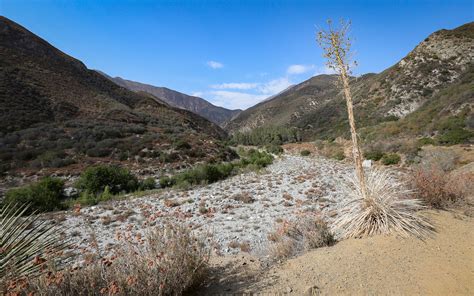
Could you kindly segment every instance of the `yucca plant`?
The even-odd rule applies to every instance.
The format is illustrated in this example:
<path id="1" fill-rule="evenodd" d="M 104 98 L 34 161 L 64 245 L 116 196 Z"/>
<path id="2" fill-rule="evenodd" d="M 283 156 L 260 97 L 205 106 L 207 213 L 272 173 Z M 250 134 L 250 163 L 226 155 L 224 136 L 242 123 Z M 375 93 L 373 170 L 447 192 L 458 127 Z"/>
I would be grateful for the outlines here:
<path id="1" fill-rule="evenodd" d="M 38 216 L 33 213 L 25 217 L 22 216 L 29 210 L 29 205 L 4 204 L 0 210 L 0 282 L 5 283 L 9 280 L 34 276 L 39 275 L 44 268 L 47 262 L 45 257 L 49 255 L 52 259 L 48 262 L 60 260 L 60 254 L 68 245 L 68 241 L 61 238 L 57 226 L 46 221 L 39 220 Z"/>
<path id="2" fill-rule="evenodd" d="M 340 210 L 333 227 L 338 236 L 344 238 L 369 236 L 377 234 L 383 234 L 396 233 L 404 236 L 413 235 L 417 237 L 422 238 L 432 233 L 434 229 L 427 219 L 421 215 L 418 211 L 425 208 L 421 201 L 413 197 L 413 192 L 407 189 L 407 186 L 403 182 L 391 177 L 389 170 L 374 169 L 366 173 L 367 192 L 365 198 L 360 187 L 360 183 L 355 175 L 349 178 L 343 186 L 343 190 L 348 199 L 346 202 L 341 204 Z"/>

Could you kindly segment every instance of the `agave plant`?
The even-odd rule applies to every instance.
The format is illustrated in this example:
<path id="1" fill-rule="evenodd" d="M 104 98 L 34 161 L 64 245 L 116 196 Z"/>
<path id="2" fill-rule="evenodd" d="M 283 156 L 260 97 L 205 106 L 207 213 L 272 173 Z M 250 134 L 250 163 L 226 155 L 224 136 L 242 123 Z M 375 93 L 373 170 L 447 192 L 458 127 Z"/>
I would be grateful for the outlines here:
<path id="1" fill-rule="evenodd" d="M 53 224 L 44 221 L 40 221 L 38 217 L 35 213 L 25 217 L 22 216 L 28 211 L 28 206 L 17 206 L 13 204 L 2 205 L 0 212 L 0 283 L 9 279 L 19 277 L 28 277 L 38 275 L 44 269 L 46 261 L 45 256 L 50 253 L 53 256 L 58 254 L 68 246 L 68 241 L 60 239 L 58 228 Z M 55 257 L 54 260 L 60 259 Z"/>
<path id="2" fill-rule="evenodd" d="M 421 201 L 412 197 L 413 192 L 407 189 L 404 183 L 392 177 L 388 170 L 375 169 L 366 173 L 367 194 L 365 198 L 360 186 L 360 183 L 355 175 L 347 179 L 347 184 L 343 186 L 343 190 L 348 199 L 346 202 L 341 205 L 340 212 L 334 224 L 334 231 L 342 238 L 371 236 L 377 234 L 384 234 L 395 233 L 405 236 L 412 235 L 421 238 L 431 234 L 435 229 L 424 216 L 420 215 L 419 211 L 425 208 Z"/>

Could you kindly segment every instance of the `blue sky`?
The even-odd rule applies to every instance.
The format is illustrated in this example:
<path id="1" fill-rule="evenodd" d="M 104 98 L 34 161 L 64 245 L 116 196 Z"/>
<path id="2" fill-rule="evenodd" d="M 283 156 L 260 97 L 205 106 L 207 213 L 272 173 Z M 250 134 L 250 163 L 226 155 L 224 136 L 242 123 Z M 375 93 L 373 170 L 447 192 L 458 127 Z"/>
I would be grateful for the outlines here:
<path id="1" fill-rule="evenodd" d="M 101 70 L 111 75 L 159 86 L 165 86 L 185 93 L 198 95 L 215 104 L 230 108 L 246 108 L 284 89 L 290 85 L 301 82 L 314 75 L 327 72 L 319 49 L 315 41 L 315 34 L 328 18 L 336 20 L 342 18 L 352 20 L 353 49 L 359 65 L 355 70 L 356 74 L 381 71 L 397 62 L 432 32 L 443 28 L 450 29 L 474 20 L 474 1 L 403 0 L 355 1 L 297 1 L 247 1 L 197 1 L 93 0 L 89 1 L 65 0 L 61 1 L 37 0 L 0 0 L 0 14 L 14 20 L 68 54 L 83 61 L 89 68 Z"/>

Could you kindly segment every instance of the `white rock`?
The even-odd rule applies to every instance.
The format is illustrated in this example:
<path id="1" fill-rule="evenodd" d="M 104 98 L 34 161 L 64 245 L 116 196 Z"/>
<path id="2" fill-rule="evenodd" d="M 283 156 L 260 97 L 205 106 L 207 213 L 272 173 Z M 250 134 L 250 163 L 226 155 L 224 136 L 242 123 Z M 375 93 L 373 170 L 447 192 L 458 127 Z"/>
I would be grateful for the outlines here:
<path id="1" fill-rule="evenodd" d="M 364 160 L 362 164 L 363 167 L 367 168 L 371 168 L 372 164 L 372 160 Z"/>

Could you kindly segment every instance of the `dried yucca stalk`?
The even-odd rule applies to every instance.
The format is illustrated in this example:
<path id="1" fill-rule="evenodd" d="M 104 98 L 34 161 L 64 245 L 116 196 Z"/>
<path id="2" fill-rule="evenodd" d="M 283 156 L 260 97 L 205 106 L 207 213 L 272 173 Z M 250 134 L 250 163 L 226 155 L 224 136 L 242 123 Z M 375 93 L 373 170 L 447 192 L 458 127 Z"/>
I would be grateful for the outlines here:
<path id="1" fill-rule="evenodd" d="M 412 198 L 412 191 L 408 190 L 403 182 L 391 177 L 388 171 L 379 169 L 375 169 L 367 172 L 366 176 L 367 194 L 365 198 L 360 187 L 360 183 L 355 175 L 347 179 L 347 185 L 343 187 L 344 192 L 348 199 L 348 201 L 342 204 L 337 218 L 334 224 L 334 230 L 341 238 L 360 237 L 369 236 L 377 234 L 383 234 L 396 233 L 404 236 L 413 235 L 417 237 L 422 238 L 430 234 L 434 229 L 427 219 L 420 215 L 418 211 L 425 208 L 419 199 Z"/>

